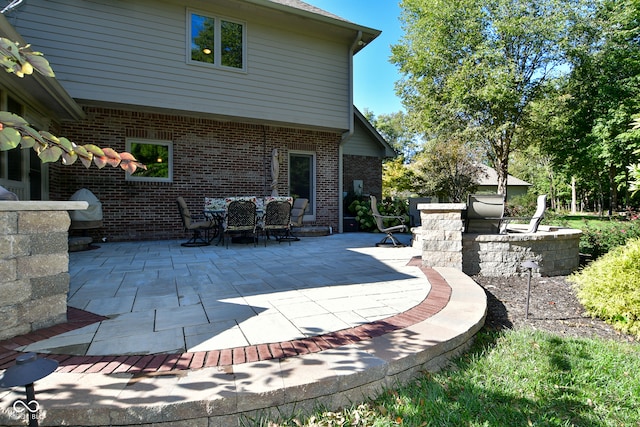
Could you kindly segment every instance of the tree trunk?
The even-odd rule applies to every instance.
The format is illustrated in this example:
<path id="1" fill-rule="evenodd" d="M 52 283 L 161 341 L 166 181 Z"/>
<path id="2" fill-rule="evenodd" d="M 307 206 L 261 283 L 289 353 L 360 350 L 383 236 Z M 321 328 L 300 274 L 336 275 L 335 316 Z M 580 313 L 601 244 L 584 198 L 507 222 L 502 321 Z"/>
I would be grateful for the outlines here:
<path id="1" fill-rule="evenodd" d="M 608 214 L 612 216 L 614 211 L 617 209 L 617 189 L 615 183 L 616 167 L 612 163 L 609 168 L 609 182 L 610 202 Z"/>
<path id="2" fill-rule="evenodd" d="M 498 164 L 496 165 L 497 179 L 497 193 L 503 195 L 506 201 L 507 193 L 507 188 L 508 166 L 508 159 L 497 159 Z"/>
<path id="3" fill-rule="evenodd" d="M 571 203 L 571 212 L 572 214 L 576 214 L 576 206 L 577 202 L 576 197 L 576 182 L 575 177 L 574 175 L 571 179 L 571 196 L 572 194 Z"/>

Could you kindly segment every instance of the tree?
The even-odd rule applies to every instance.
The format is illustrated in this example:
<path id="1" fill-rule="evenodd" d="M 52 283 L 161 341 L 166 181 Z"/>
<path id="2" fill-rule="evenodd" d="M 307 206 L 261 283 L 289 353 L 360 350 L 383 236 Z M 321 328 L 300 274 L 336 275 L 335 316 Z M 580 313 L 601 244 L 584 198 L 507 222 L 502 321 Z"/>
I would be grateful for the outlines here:
<path id="1" fill-rule="evenodd" d="M 383 162 L 382 185 L 382 193 L 383 197 L 406 197 L 411 194 L 414 186 L 412 184 L 415 179 L 414 175 L 409 165 L 405 164 L 401 155 L 392 159 L 388 159 Z"/>
<path id="2" fill-rule="evenodd" d="M 420 150 L 422 143 L 418 138 L 417 132 L 413 131 L 405 113 L 401 111 L 389 114 L 384 114 L 377 116 L 369 110 L 365 109 L 363 114 L 367 119 L 385 139 L 392 147 L 396 152 L 402 154 L 405 162 L 410 162 L 415 154 Z"/>
<path id="3" fill-rule="evenodd" d="M 362 112 L 365 117 L 385 139 L 399 156 L 392 159 L 387 159 L 383 160 L 382 193 L 384 197 L 406 197 L 411 194 L 412 182 L 414 178 L 408 165 L 412 160 L 415 155 L 420 149 L 422 143 L 418 141 L 416 133 L 412 132 L 408 123 L 406 114 L 401 111 L 390 114 L 383 114 L 377 117 L 371 110 L 366 109 Z"/>
<path id="4" fill-rule="evenodd" d="M 413 184 L 413 191 L 420 196 L 436 196 L 441 200 L 450 200 L 454 202 L 463 202 L 469 193 L 473 192 L 477 188 L 479 179 L 482 175 L 483 171 L 475 160 L 475 156 L 467 148 L 463 142 L 456 140 L 451 140 L 445 143 L 439 143 L 434 140 L 416 157 L 416 161 L 410 167 L 415 178 Z"/>
<path id="5" fill-rule="evenodd" d="M 99 169 L 110 164 L 113 168 L 118 166 L 131 173 L 135 172 L 137 168 L 147 169 L 144 165 L 136 160 L 130 153 L 124 152 L 120 153 L 110 148 L 101 148 L 93 144 L 79 145 L 74 143 L 63 137 L 57 137 L 46 131 L 38 131 L 31 127 L 27 121 L 18 115 L 5 111 L 0 111 L 0 152 L 20 147 L 25 148 L 33 148 L 42 162 L 55 162 L 61 159 L 63 164 L 68 165 L 73 164 L 78 158 L 88 169 L 93 162 Z M 0 65 L 8 72 L 21 78 L 26 75 L 30 75 L 35 71 L 47 77 L 55 77 L 54 73 L 47 61 L 40 52 L 29 51 L 29 45 L 23 46 L 4 38 L 0 38 Z"/>
<path id="6" fill-rule="evenodd" d="M 472 140 L 484 148 L 498 175 L 498 191 L 506 195 L 509 156 L 514 147 L 528 145 L 524 137 L 529 124 L 530 106 L 540 95 L 549 78 L 560 73 L 566 45 L 570 38 L 571 23 L 577 21 L 578 0 L 544 0 L 536 2 L 528 0 L 461 0 L 454 2 L 439 0 L 403 0 L 401 17 L 405 34 L 400 44 L 392 46 L 392 60 L 403 72 L 403 79 L 397 83 L 397 89 L 413 121 L 419 123 L 423 134 L 438 137 L 442 140 Z"/>
<path id="7" fill-rule="evenodd" d="M 640 70 L 640 2 L 636 0 L 603 0 L 595 2 L 594 17 L 585 28 L 583 43 L 571 51 L 572 72 L 564 88 L 568 98 L 566 106 L 567 126 L 561 138 L 548 145 L 548 150 L 565 154 L 558 160 L 565 165 L 569 165 L 598 196 L 599 204 L 603 206 L 608 198 L 609 213 L 618 207 L 618 189 L 625 191 L 627 196 L 629 183 L 628 166 L 638 161 L 637 150 L 640 146 L 640 131 L 629 126 L 635 113 L 640 109 Z"/>

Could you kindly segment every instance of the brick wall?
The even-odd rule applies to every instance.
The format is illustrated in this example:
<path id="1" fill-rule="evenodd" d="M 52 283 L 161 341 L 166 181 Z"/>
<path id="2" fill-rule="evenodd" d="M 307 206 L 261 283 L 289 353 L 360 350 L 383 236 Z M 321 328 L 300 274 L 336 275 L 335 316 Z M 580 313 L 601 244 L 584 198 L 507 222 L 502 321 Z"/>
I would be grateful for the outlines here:
<path id="1" fill-rule="evenodd" d="M 353 184 L 353 180 L 363 180 L 363 194 L 372 194 L 379 198 L 382 196 L 382 160 L 376 157 L 349 155 L 345 155 L 343 160 L 344 174 L 343 191 L 350 192 L 354 191 Z"/>
<path id="2" fill-rule="evenodd" d="M 85 107 L 86 117 L 85 121 L 62 124 L 58 133 L 79 144 L 94 143 L 101 147 L 108 147 L 124 152 L 126 139 L 131 137 L 173 141 L 173 183 L 149 183 L 125 181 L 125 171 L 107 166 L 99 172 L 94 165 L 90 170 L 78 163 L 71 166 L 51 165 L 50 196 L 52 200 L 67 200 L 78 189 L 84 187 L 92 191 L 102 203 L 104 218 L 104 228 L 89 233 L 95 238 L 106 237 L 111 240 L 131 240 L 184 238 L 187 234 L 183 231 L 175 200 L 179 196 L 183 196 L 194 214 L 201 209 L 204 197 L 215 197 L 249 195 L 262 196 L 271 194 L 270 164 L 272 148 L 278 148 L 281 161 L 278 188 L 280 195 L 288 195 L 288 150 L 314 151 L 317 157 L 316 225 L 336 227 L 338 222 L 338 150 L 340 135 L 335 133 L 238 123 L 222 122 L 208 119 L 92 107 Z"/>

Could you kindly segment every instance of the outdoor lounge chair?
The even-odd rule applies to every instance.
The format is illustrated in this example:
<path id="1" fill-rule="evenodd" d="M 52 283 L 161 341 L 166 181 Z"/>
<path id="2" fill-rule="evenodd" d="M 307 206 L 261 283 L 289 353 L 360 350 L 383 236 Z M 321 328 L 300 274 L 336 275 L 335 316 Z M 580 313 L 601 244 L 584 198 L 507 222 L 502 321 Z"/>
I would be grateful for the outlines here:
<path id="1" fill-rule="evenodd" d="M 395 232 L 400 233 L 408 231 L 407 227 L 404 223 L 404 217 L 400 216 L 384 216 L 380 214 L 377 208 L 377 201 L 376 196 L 370 195 L 372 213 L 379 231 L 387 235 L 375 246 L 384 246 L 391 245 L 395 247 L 402 247 L 406 246 L 397 240 L 397 238 L 392 234 Z M 399 220 L 401 224 L 388 227 L 384 225 L 384 219 L 394 219 Z"/>
<path id="2" fill-rule="evenodd" d="M 465 226 L 465 232 L 469 233 L 488 234 L 498 234 L 501 230 L 501 224 L 504 213 L 504 205 L 505 207 L 504 195 L 500 194 L 471 194 L 468 196 Z"/>
<path id="3" fill-rule="evenodd" d="M 181 244 L 182 246 L 189 247 L 205 246 L 209 245 L 216 235 L 217 225 L 215 221 L 205 219 L 199 220 L 195 220 L 189 210 L 183 197 L 177 197 L 177 203 L 178 207 L 185 231 L 192 231 L 192 237 L 186 242 Z"/>
<path id="4" fill-rule="evenodd" d="M 546 208 L 546 194 L 544 195 L 539 195 L 537 199 L 537 207 L 533 217 L 507 217 L 503 218 L 501 228 L 505 233 L 536 233 L 541 222 L 542 222 Z M 516 220 L 529 220 L 529 223 L 527 227 L 519 227 L 515 224 L 509 224 L 509 222 Z"/>
<path id="5" fill-rule="evenodd" d="M 263 219 L 262 230 L 265 236 L 265 248 L 271 233 L 273 234 L 277 241 L 280 242 L 286 237 L 291 225 L 290 222 L 292 205 L 287 201 L 281 201 L 275 200 L 266 204 Z M 289 240 L 289 245 L 291 244 L 289 239 L 285 240 Z"/>

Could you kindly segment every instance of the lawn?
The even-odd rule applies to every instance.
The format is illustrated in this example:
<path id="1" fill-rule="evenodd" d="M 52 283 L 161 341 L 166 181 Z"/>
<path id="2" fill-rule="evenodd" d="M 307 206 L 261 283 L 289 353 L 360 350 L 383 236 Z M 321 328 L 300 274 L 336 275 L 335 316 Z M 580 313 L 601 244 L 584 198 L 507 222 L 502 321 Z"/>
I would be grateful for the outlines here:
<path id="1" fill-rule="evenodd" d="M 437 373 L 426 373 L 407 385 L 387 390 L 376 400 L 357 404 L 338 412 L 318 411 L 315 415 L 305 418 L 291 418 L 284 420 L 253 420 L 245 425 L 278 426 L 619 426 L 640 426 L 640 345 L 597 339 L 561 338 L 550 333 L 525 329 L 498 332 L 483 330 L 477 337 L 474 347 L 462 357 L 453 361 L 448 369 Z"/>
<path id="2" fill-rule="evenodd" d="M 612 218 L 607 216 L 600 216 L 593 214 L 584 214 L 582 215 L 559 215 L 549 218 L 549 223 L 555 225 L 560 225 L 566 227 L 577 229 L 584 229 L 586 226 L 591 227 L 605 228 L 616 222 L 619 218 L 621 221 L 624 217 L 616 217 Z"/>

